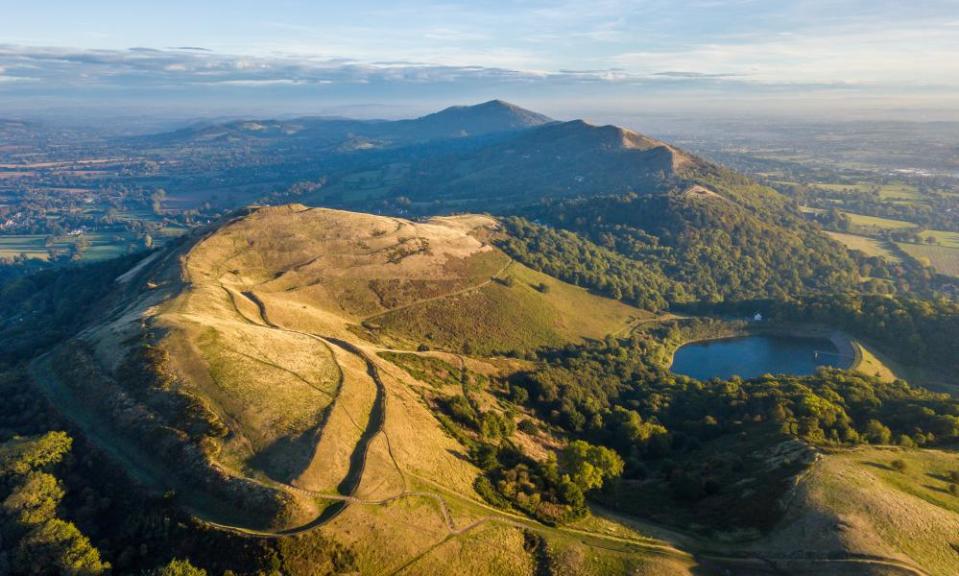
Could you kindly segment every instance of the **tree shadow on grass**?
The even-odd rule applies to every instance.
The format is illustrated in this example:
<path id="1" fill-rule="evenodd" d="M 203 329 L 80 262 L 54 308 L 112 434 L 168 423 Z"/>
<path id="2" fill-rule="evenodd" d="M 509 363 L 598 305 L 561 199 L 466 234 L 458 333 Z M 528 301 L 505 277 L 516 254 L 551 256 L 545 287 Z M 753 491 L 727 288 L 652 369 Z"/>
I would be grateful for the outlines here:
<path id="1" fill-rule="evenodd" d="M 949 495 L 951 493 L 947 489 L 929 484 L 923 484 L 923 487 L 931 491 L 943 494 Z"/>
<path id="2" fill-rule="evenodd" d="M 295 436 L 282 437 L 278 439 L 252 457 L 248 463 L 254 467 L 262 471 L 273 480 L 284 483 L 289 483 L 304 473 L 311 463 L 318 438 L 319 427 L 314 427 Z"/>
<path id="3" fill-rule="evenodd" d="M 959 478 L 952 478 L 947 474 L 931 472 L 927 472 L 926 475 L 931 478 L 948 484 L 953 483 L 959 484 Z"/>
<path id="4" fill-rule="evenodd" d="M 456 458 L 463 461 L 468 463 L 472 463 L 470 459 L 465 455 L 455 450 L 451 449 L 447 449 L 447 452 Z"/>

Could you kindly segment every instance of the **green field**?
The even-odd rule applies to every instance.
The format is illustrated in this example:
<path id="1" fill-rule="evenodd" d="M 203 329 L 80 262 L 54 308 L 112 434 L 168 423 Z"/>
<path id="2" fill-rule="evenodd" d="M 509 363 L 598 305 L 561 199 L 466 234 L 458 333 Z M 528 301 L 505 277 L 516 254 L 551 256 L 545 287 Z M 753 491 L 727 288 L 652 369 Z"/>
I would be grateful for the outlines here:
<path id="1" fill-rule="evenodd" d="M 853 234 L 834 232 L 825 232 L 831 237 L 844 245 L 851 250 L 857 250 L 862 252 L 869 256 L 880 256 L 885 258 L 891 262 L 896 262 L 901 261 L 899 257 L 886 247 L 882 241 L 867 237 Z"/>
<path id="2" fill-rule="evenodd" d="M 117 233 L 91 233 L 85 235 L 90 244 L 82 259 L 88 261 L 103 260 L 120 256 L 127 253 L 127 245 L 139 242 L 132 235 Z M 45 260 L 49 258 L 48 249 L 45 245 L 46 235 L 10 235 L 0 237 L 0 258 L 12 258 L 23 254 L 30 258 Z M 51 247 L 62 250 L 68 249 L 75 243 L 75 238 L 58 238 Z"/>
<path id="3" fill-rule="evenodd" d="M 919 233 L 920 237 L 924 239 L 932 236 L 936 241 L 937 245 L 949 248 L 955 248 L 959 249 L 959 232 L 936 230 L 925 230 Z"/>
<path id="4" fill-rule="evenodd" d="M 892 229 L 899 229 L 916 228 L 915 224 L 906 221 L 882 218 L 858 214 L 850 212 L 843 212 L 850 220 L 853 225 L 858 227 L 865 228 Z"/>
<path id="5" fill-rule="evenodd" d="M 904 243 L 897 243 L 898 247 L 921 263 L 932 266 L 937 272 L 941 274 L 959 278 L 959 246 L 954 247 L 950 246 L 927 245 Z"/>
<path id="6" fill-rule="evenodd" d="M 856 193 L 869 192 L 878 189 L 880 198 L 884 200 L 894 200 L 898 199 L 911 201 L 920 199 L 921 197 L 916 187 L 912 185 L 900 182 L 884 184 L 876 184 L 865 182 L 857 182 L 855 183 L 819 183 L 811 184 L 811 188 L 826 190 L 831 192 L 848 193 Z"/>
<path id="7" fill-rule="evenodd" d="M 466 348 L 481 354 L 492 354 L 513 351 L 523 352 L 547 345 L 556 346 L 586 338 L 601 338 L 607 334 L 625 330 L 633 320 L 652 318 L 652 314 L 616 301 L 596 296 L 584 289 L 561 282 L 514 262 L 499 278 L 512 277 L 510 286 L 501 281 L 490 281 L 475 289 L 441 298 L 430 299 L 368 319 L 365 324 L 393 335 L 435 348 L 456 351 Z M 550 289 L 544 293 L 535 287 L 547 284 Z"/>

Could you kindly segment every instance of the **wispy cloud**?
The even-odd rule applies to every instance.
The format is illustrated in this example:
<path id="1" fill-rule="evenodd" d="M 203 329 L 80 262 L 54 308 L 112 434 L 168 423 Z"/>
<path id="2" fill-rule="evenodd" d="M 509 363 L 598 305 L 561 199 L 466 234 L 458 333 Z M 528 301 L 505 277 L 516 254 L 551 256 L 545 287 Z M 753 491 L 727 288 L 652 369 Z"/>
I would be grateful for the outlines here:
<path id="1" fill-rule="evenodd" d="M 517 69 L 507 67 L 439 64 L 409 60 L 383 60 L 364 62 L 351 59 L 285 55 L 265 56 L 226 54 L 192 48 L 156 49 L 139 47 L 122 50 L 98 50 L 0 45 L 0 74 L 8 83 L 13 80 L 25 81 L 55 89 L 69 88 L 140 87 L 173 88 L 212 86 L 261 87 L 349 84 L 450 84 L 456 83 L 531 84 L 595 83 L 650 85 L 658 83 L 715 84 L 724 82 L 739 86 L 750 83 L 777 84 L 777 78 L 769 72 L 779 60 L 793 58 L 800 52 L 812 63 L 795 63 L 796 69 L 807 70 L 814 65 L 838 72 L 833 79 L 809 73 L 796 75 L 796 80 L 782 83 L 847 86 L 857 80 L 844 75 L 869 68 L 866 51 L 861 53 L 862 60 L 852 58 L 847 65 L 829 68 L 829 52 L 819 40 L 796 37 L 773 43 L 760 43 L 700 46 L 692 50 L 624 53 L 613 58 L 620 66 L 597 68 L 562 68 L 555 70 Z M 907 56 L 888 56 L 885 66 L 922 66 Z M 937 63 L 937 69 L 954 65 Z"/>
<path id="2" fill-rule="evenodd" d="M 0 44 L 0 68 L 5 77 L 42 82 L 53 88 L 72 86 L 88 87 L 107 86 L 178 86 L 227 85 L 247 87 L 288 85 L 371 83 L 375 82 L 420 84 L 465 81 L 515 82 L 552 81 L 625 81 L 642 79 L 615 69 L 540 71 L 469 65 L 455 66 L 405 60 L 372 62 L 366 63 L 348 59 L 319 59 L 308 57 L 231 55 L 198 50 L 133 48 L 125 50 L 88 50 L 48 47 L 40 48 Z"/>
<path id="3" fill-rule="evenodd" d="M 662 77 L 688 79 L 699 79 L 722 78 L 732 78 L 741 76 L 740 74 L 730 73 L 709 73 L 685 71 L 665 71 L 661 72 L 652 73 L 653 76 Z"/>

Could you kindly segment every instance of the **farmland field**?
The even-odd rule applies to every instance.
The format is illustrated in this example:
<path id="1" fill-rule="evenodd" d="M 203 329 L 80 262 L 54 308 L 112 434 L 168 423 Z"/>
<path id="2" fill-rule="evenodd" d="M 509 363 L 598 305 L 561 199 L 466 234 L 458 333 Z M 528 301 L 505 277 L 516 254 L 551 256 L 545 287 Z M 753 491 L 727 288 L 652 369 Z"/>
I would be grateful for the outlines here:
<path id="1" fill-rule="evenodd" d="M 854 226 L 863 227 L 885 229 L 903 229 L 915 227 L 915 224 L 906 221 L 883 218 L 863 215 L 850 212 L 844 212 Z"/>
<path id="2" fill-rule="evenodd" d="M 858 182 L 850 184 L 838 183 L 816 183 L 811 186 L 814 188 L 837 192 L 858 193 L 867 192 L 878 190 L 880 198 L 884 200 L 916 200 L 921 198 L 917 188 L 913 185 L 898 182 L 885 184 L 875 184 L 867 182 Z"/>
<path id="3" fill-rule="evenodd" d="M 954 248 L 959 249 L 959 232 L 936 230 L 925 230 L 920 233 L 921 238 L 934 237 L 938 245 L 949 248 Z"/>
<path id="4" fill-rule="evenodd" d="M 116 257 L 127 253 L 127 246 L 138 242 L 134 236 L 123 233 L 90 233 L 85 235 L 89 243 L 89 247 L 84 253 L 82 259 L 88 261 L 103 260 Z M 13 258 L 22 254 L 29 258 L 45 260 L 49 258 L 48 248 L 45 244 L 47 235 L 9 235 L 0 237 L 0 258 Z M 60 250 L 67 250 L 74 244 L 75 238 L 58 238 L 50 247 Z"/>
<path id="5" fill-rule="evenodd" d="M 902 250 L 914 258 L 924 263 L 927 258 L 929 263 L 937 272 L 941 274 L 955 277 L 959 277 L 959 247 L 955 247 L 931 245 L 925 245 L 905 243 L 896 243 Z"/>
<path id="6" fill-rule="evenodd" d="M 848 248 L 852 250 L 857 250 L 862 252 L 869 256 L 880 256 L 885 258 L 891 262 L 897 262 L 901 259 L 887 248 L 884 245 L 882 241 L 867 237 L 858 235 L 836 232 L 827 232 L 827 234 L 835 240 L 843 244 Z"/>

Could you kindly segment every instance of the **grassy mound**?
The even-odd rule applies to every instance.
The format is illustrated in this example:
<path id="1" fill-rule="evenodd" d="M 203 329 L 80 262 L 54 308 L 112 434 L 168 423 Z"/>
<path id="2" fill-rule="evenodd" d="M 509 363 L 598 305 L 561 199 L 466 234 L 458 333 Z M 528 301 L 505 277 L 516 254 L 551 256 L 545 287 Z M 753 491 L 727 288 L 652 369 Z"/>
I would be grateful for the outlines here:
<path id="1" fill-rule="evenodd" d="M 587 338 L 598 339 L 608 334 L 625 331 L 633 321 L 653 317 L 648 313 L 619 302 L 592 295 L 586 290 L 559 281 L 514 262 L 504 273 L 475 289 L 405 307 L 366 320 L 364 326 L 407 341 L 444 349 L 486 355 L 511 352 L 522 353 L 544 346 L 554 346 Z"/>
<path id="2" fill-rule="evenodd" d="M 947 575 L 959 573 L 959 535 L 959 496 L 950 491 L 953 475 L 959 473 L 959 457 L 951 451 L 864 447 L 825 455 L 799 483 L 787 519 L 763 546 L 767 550 L 813 550 L 821 554 L 852 554 L 864 557 L 879 556 L 892 557 L 908 565 L 919 567 L 930 575 Z"/>

